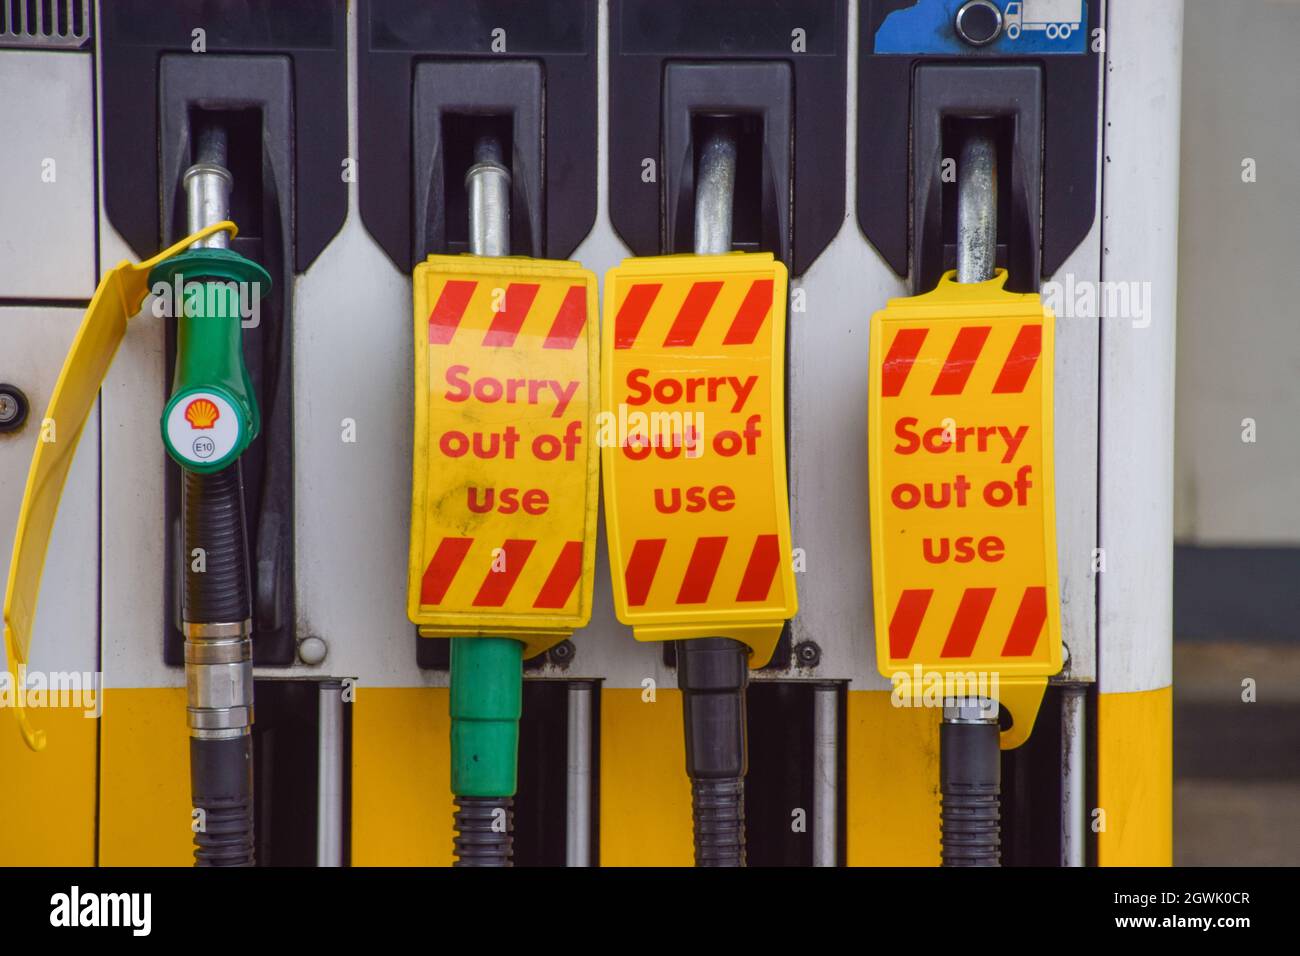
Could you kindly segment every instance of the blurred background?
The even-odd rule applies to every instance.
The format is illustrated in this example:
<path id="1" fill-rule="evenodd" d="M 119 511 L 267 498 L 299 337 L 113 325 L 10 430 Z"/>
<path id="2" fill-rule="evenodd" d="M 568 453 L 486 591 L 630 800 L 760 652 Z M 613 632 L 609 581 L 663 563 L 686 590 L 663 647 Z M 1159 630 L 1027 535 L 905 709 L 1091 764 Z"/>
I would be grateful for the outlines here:
<path id="1" fill-rule="evenodd" d="M 1175 477 L 1174 846 L 1175 864 L 1297 865 L 1300 857 L 1300 307 L 1300 0 L 1186 0 L 1182 116 Z"/>

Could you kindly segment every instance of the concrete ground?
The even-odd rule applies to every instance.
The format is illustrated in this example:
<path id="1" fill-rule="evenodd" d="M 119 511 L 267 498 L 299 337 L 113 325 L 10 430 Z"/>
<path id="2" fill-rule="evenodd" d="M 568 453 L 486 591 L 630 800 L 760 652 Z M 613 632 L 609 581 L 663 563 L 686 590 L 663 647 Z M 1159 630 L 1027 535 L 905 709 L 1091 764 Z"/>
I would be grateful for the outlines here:
<path id="1" fill-rule="evenodd" d="M 1274 643 L 1236 644 L 1175 641 L 1174 656 L 1174 863 L 1180 865 L 1300 866 L 1300 647 Z"/>

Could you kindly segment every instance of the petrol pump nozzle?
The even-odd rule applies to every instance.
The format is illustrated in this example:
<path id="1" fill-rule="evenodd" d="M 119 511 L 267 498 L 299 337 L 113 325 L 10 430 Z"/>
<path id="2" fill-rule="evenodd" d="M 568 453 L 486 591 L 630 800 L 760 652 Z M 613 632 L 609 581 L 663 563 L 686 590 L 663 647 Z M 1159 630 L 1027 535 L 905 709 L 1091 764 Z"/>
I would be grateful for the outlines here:
<path id="1" fill-rule="evenodd" d="M 176 365 L 171 396 L 165 408 L 161 424 L 164 443 L 170 456 L 185 470 L 210 475 L 235 462 L 260 431 L 260 413 L 242 353 L 242 321 L 247 310 L 270 291 L 270 275 L 259 265 L 229 249 L 227 233 L 218 232 L 154 267 L 148 279 L 152 288 L 160 284 L 174 290 L 172 298 L 177 316 Z M 184 173 L 183 184 L 187 194 L 187 222 L 192 231 L 227 218 L 232 177 L 224 167 L 204 159 L 202 152 L 199 161 Z"/>
<path id="2" fill-rule="evenodd" d="M 457 807 L 453 818 L 455 866 L 502 867 L 512 866 L 513 840 L 513 797 L 516 790 L 519 725 L 522 709 L 522 672 L 523 642 L 508 638 L 488 637 L 452 638 L 450 651 L 451 787 Z M 509 254 L 511 177 L 496 138 L 484 136 L 475 144 L 474 161 L 464 178 L 468 195 L 470 251 L 478 256 L 504 256 Z"/>
<path id="3" fill-rule="evenodd" d="M 945 707 L 940 732 L 941 855 L 943 866 L 1000 866 L 1000 734 L 997 702 L 984 697 Z M 973 127 L 964 139 L 958 163 L 957 202 L 957 283 L 979 283 L 995 276 L 997 220 L 996 146 L 987 128 Z"/>
<path id="4" fill-rule="evenodd" d="M 260 429 L 259 412 L 242 351 L 241 324 L 245 304 L 270 291 L 270 276 L 262 267 L 229 249 L 225 233 L 216 233 L 157 265 L 149 276 L 151 288 L 160 282 L 176 288 L 174 301 L 178 316 L 176 367 L 172 395 L 162 415 L 162 433 L 169 455 L 182 467 L 182 531 L 183 547 L 182 628 L 184 636 L 196 866 L 251 866 L 254 862 L 252 755 L 253 687 L 249 558 L 239 457 Z M 227 218 L 232 178 L 225 167 L 226 139 L 222 128 L 212 124 L 199 132 L 198 161 L 182 177 L 187 196 L 187 224 L 191 232 Z"/>
<path id="5" fill-rule="evenodd" d="M 678 686 L 682 693 L 687 773 L 691 781 L 695 861 L 701 867 L 740 867 L 745 865 L 744 780 L 747 770 L 746 713 L 745 689 L 747 685 L 749 648 L 743 643 L 729 638 L 706 637 L 676 642 Z M 721 118 L 711 121 L 699 152 L 696 179 L 694 252 L 698 255 L 716 255 L 731 252 L 736 166 L 736 137 L 729 121 Z"/>

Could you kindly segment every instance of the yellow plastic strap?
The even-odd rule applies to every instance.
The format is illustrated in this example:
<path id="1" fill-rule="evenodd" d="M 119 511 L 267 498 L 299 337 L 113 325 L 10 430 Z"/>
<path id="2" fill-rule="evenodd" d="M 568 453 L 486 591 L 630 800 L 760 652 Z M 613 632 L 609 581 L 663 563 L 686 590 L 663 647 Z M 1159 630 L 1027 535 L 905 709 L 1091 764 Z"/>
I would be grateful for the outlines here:
<path id="1" fill-rule="evenodd" d="M 59 375 L 42 423 L 42 436 L 35 445 L 17 525 L 4 602 L 4 634 L 10 670 L 15 674 L 29 661 L 31 635 L 45 558 L 64 485 L 82 432 L 116 352 L 124 338 L 128 320 L 139 312 L 148 294 L 148 274 L 158 263 L 187 249 L 193 243 L 222 230 L 237 236 L 237 226 L 227 220 L 204 228 L 140 264 L 124 261 L 102 276 Z M 45 732 L 32 727 L 21 705 L 13 707 L 25 742 L 33 750 L 42 750 L 46 742 Z M 45 422 L 57 423 L 58 440 L 45 441 Z"/>

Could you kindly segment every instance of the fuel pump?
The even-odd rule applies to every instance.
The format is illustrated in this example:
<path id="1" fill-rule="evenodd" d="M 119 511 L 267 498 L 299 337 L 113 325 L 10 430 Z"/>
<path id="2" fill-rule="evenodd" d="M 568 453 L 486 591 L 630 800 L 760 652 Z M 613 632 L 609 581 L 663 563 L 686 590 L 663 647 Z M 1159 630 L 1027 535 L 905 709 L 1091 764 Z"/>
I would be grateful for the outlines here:
<path id="1" fill-rule="evenodd" d="M 638 640 L 675 640 L 678 686 L 681 692 L 687 774 L 691 787 L 696 866 L 745 866 L 744 783 L 747 768 L 745 691 L 749 669 L 770 661 L 786 618 L 795 614 L 796 600 L 789 559 L 789 519 L 786 501 L 782 386 L 786 271 L 769 253 L 731 253 L 737 150 L 734 116 L 700 116 L 695 174 L 694 255 L 625 260 L 607 279 L 603 383 L 604 411 L 627 422 L 627 433 L 605 448 L 606 499 L 616 610 Z M 643 405 L 639 424 L 628 411 Z"/>
<path id="2" fill-rule="evenodd" d="M 828 534 L 789 536 L 820 508 L 841 514 L 843 483 L 826 478 L 857 429 L 835 431 L 833 449 L 809 449 L 843 393 L 806 350 L 809 343 L 835 338 L 839 357 L 850 355 L 854 341 L 824 321 L 852 294 L 810 291 L 845 270 L 833 260 L 845 218 L 846 129 L 833 119 L 847 104 L 850 4 L 841 0 L 811 0 L 795 5 L 775 0 L 624 0 L 609 7 L 608 207 L 611 226 L 634 256 L 607 275 L 603 407 L 626 418 L 626 443 L 605 451 L 606 513 L 617 618 L 641 641 L 664 643 L 655 658 L 638 649 L 621 650 L 606 668 L 604 730 L 612 740 L 685 736 L 686 749 L 628 761 L 612 747 L 602 769 L 602 861 L 667 865 L 836 865 L 843 862 L 848 821 L 842 772 L 848 740 L 847 688 L 860 659 L 850 612 L 818 617 L 828 605 L 807 588 L 850 594 L 826 574 L 832 566 L 860 580 L 831 548 L 855 522 L 839 519 Z M 657 706 L 646 706 L 646 676 L 677 684 Z M 818 383 L 803 397 L 794 386 L 805 372 Z M 644 800 L 651 772 L 667 792 Z M 819 475 L 798 488 L 802 461 Z M 672 785 L 684 761 L 693 783 Z M 651 432 L 643 449 L 635 426 Z M 674 429 L 682 452 L 672 458 Z"/>
<path id="3" fill-rule="evenodd" d="M 140 266 L 123 263 L 103 277 L 65 363 L 46 417 L 73 424 L 72 442 L 52 453 L 39 443 L 29 474 L 5 599 L 5 635 L 13 660 L 26 661 L 42 566 L 63 484 L 80 435 L 131 316 L 139 312 L 149 289 L 180 290 L 172 299 L 178 314 L 178 359 L 171 397 L 164 410 L 160 429 L 169 454 L 185 469 L 183 537 L 190 561 L 185 578 L 183 614 L 196 866 L 253 865 L 252 738 L 252 672 L 248 557 L 238 460 L 260 429 L 258 409 L 242 356 L 241 323 L 248 297 L 269 293 L 270 277 L 262 267 L 227 248 L 235 229 L 227 219 L 231 176 L 225 166 L 225 132 L 214 123 L 198 136 L 197 161 L 183 176 L 191 236 Z M 45 746 L 44 736 L 19 715 L 25 738 L 36 750 Z"/>
<path id="4" fill-rule="evenodd" d="M 253 866 L 253 717 L 252 606 L 249 556 L 240 457 L 261 429 L 258 405 L 242 356 L 241 325 L 249 295 L 261 297 L 270 292 L 270 275 L 260 266 L 230 249 L 224 233 L 216 233 L 154 267 L 149 283 L 186 289 L 178 319 L 176 370 L 171 394 L 160 424 L 167 451 L 183 470 L 181 517 L 184 561 L 182 605 L 196 863 L 201 866 Z M 197 160 L 183 175 L 189 231 L 194 232 L 227 219 L 232 178 L 227 168 L 225 130 L 215 121 L 198 131 Z"/>
<path id="5" fill-rule="evenodd" d="M 242 515 L 238 458 L 259 430 L 258 413 L 241 355 L 240 326 L 244 297 L 269 292 L 270 278 L 261 267 L 227 248 L 226 236 L 236 232 L 226 217 L 230 175 L 223 165 L 224 138 L 219 128 L 209 128 L 203 137 L 198 162 L 185 173 L 191 236 L 141 265 L 122 263 L 103 277 L 66 359 L 47 412 L 47 420 L 68 423 L 72 440 L 37 444 L 24 497 L 5 597 L 5 634 L 12 661 L 27 660 L 43 563 L 64 482 L 83 428 L 131 316 L 139 312 L 149 290 L 176 285 L 181 360 L 161 425 L 168 452 L 186 466 L 186 543 L 194 562 L 186 579 L 187 677 L 197 865 L 252 865 L 252 684 L 248 612 L 248 567 Z M 43 749 L 46 737 L 19 711 L 20 726 L 30 747 Z"/>
<path id="6" fill-rule="evenodd" d="M 997 866 L 1000 862 L 1000 757 L 997 701 L 991 697 L 978 697 L 945 707 L 940 732 L 941 842 L 943 865 Z M 995 277 L 997 222 L 996 148 L 991 134 L 983 130 L 967 135 L 958 162 L 957 283 L 982 283 Z"/>
<path id="7" fill-rule="evenodd" d="M 997 268 L 997 150 L 990 120 L 972 116 L 966 125 L 957 162 L 956 269 L 943 274 L 935 291 L 910 299 L 895 299 L 872 319 L 870 403 L 872 554 L 878 666 L 909 706 L 943 706 L 940 730 L 941 857 L 944 866 L 1000 866 L 1000 748 L 1016 747 L 1028 739 L 1049 677 L 1062 667 L 1052 465 L 1052 399 L 1053 315 L 1034 295 L 1004 292 L 1007 270 Z M 1010 715 L 1010 729 L 999 728 L 1000 707 Z"/>
<path id="8" fill-rule="evenodd" d="M 522 677 L 523 643 L 512 638 L 451 638 L 450 665 L 451 737 L 451 786 L 456 804 L 454 852 L 457 866 L 512 866 L 513 800 L 517 783 L 519 722 L 522 711 Z M 474 162 L 464 178 L 468 197 L 470 254 L 497 257 L 509 255 L 510 172 L 503 164 L 500 143 L 487 135 L 474 144 Z"/>
<path id="9" fill-rule="evenodd" d="M 592 434 L 596 341 L 586 317 L 595 314 L 595 277 L 575 263 L 510 256 L 512 176 L 500 138 L 485 131 L 476 137 L 464 183 L 468 201 L 469 255 L 434 255 L 414 268 L 416 373 L 415 443 L 408 612 L 423 638 L 450 637 L 450 750 L 455 866 L 512 866 L 512 806 L 516 793 L 523 662 L 561 643 L 590 618 L 597 462 Z"/>
<path id="10" fill-rule="evenodd" d="M 382 782 L 358 776 L 353 815 L 379 821 L 352 843 L 358 857 L 389 863 L 397 846 L 403 862 L 445 864 L 588 865 L 592 860 L 596 750 L 600 676 L 587 643 L 576 653 L 574 631 L 590 621 L 599 477 L 595 438 L 598 326 L 595 276 L 570 259 L 597 219 L 597 4 L 588 0 L 506 5 L 485 0 L 423 0 L 417 4 L 361 0 L 348 6 L 356 21 L 357 206 L 367 234 L 395 268 L 384 287 L 395 297 L 414 296 L 415 441 L 411 453 L 394 443 L 364 465 L 379 481 L 394 468 L 413 471 L 411 516 L 389 508 L 409 546 L 406 617 L 416 626 L 383 669 L 384 693 L 401 707 L 360 707 L 372 731 L 355 737 L 355 759 L 385 767 Z M 398 756 L 387 740 L 411 732 L 411 713 L 430 723 L 436 745 Z M 387 811 L 394 799 L 434 809 L 416 834 Z M 475 821 L 470 800 L 514 796 L 514 833 L 506 847 L 507 805 L 487 806 Z M 499 773 L 488 781 L 473 748 L 489 746 L 502 756 Z M 486 674 L 497 673 L 509 689 L 505 704 L 480 692 Z M 446 839 L 448 815 L 460 831 L 454 842 Z M 405 291 L 393 275 L 414 277 Z M 476 859 L 473 841 L 487 841 Z"/>
<path id="11" fill-rule="evenodd" d="M 747 768 L 745 689 L 747 683 L 749 647 L 731 638 L 705 638 L 677 641 L 678 684 L 682 693 L 687 773 L 691 782 L 696 864 L 716 866 L 745 866 L 744 781 Z M 735 135 L 721 122 L 703 142 L 700 154 L 696 193 L 694 252 L 698 255 L 721 255 L 731 251 L 736 158 Z"/>
<path id="12" fill-rule="evenodd" d="M 885 280 L 907 282 L 912 299 L 893 299 L 873 317 L 867 426 L 874 639 L 877 671 L 889 682 L 891 707 L 879 733 L 893 741 L 910 733 L 909 758 L 942 786 L 897 798 L 915 810 L 912 853 L 951 865 L 1081 865 L 1086 857 L 1082 814 L 1093 775 L 1084 761 L 1091 704 L 1086 692 L 1098 674 L 1100 474 L 1097 434 L 1107 434 L 1098 395 L 1106 361 L 1097 323 L 1054 289 L 1098 288 L 1110 243 L 1101 237 L 1099 183 L 1117 176 L 1117 167 L 1101 162 L 1099 134 L 1111 95 L 1114 6 L 1082 1 L 1064 5 L 1059 30 L 1020 30 L 1018 6 L 1001 0 L 925 0 L 902 8 L 885 0 L 863 0 L 858 21 L 857 216 Z M 879 831 L 863 834 L 860 859 L 878 859 Z M 942 841 L 933 841 L 932 812 L 944 826 Z M 915 705 L 912 722 L 893 708 Z M 1054 322 L 1061 309 L 1077 321 Z"/>

